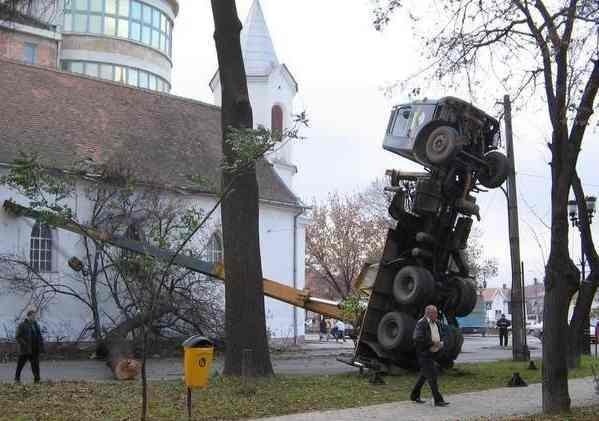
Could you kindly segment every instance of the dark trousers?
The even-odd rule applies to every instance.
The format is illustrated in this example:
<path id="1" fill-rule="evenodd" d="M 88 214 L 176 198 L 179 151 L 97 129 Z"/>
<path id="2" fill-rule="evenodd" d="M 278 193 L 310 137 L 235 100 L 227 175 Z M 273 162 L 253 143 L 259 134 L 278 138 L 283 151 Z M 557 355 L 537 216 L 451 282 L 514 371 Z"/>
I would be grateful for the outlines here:
<path id="1" fill-rule="evenodd" d="M 508 346 L 508 333 L 507 329 L 505 330 L 500 329 L 499 332 L 500 346 Z"/>
<path id="2" fill-rule="evenodd" d="M 420 397 L 422 387 L 427 380 L 430 387 L 435 403 L 443 402 L 443 398 L 439 390 L 437 380 L 437 370 L 433 359 L 429 357 L 420 357 L 419 355 L 418 360 L 420 367 L 420 375 L 411 392 L 411 399 L 413 400 Z"/>
<path id="3" fill-rule="evenodd" d="M 28 355 L 20 355 L 17 362 L 17 366 L 15 374 L 15 380 L 20 382 L 21 373 L 27 361 L 30 361 L 31 367 L 35 382 L 40 382 L 39 354 L 30 354 Z"/>

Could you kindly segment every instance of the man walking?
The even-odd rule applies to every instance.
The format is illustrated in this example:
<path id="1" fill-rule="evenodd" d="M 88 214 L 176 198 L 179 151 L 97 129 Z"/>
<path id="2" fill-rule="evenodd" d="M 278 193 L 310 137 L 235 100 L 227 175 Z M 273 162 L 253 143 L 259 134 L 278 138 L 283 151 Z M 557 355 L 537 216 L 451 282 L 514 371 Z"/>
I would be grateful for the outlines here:
<path id="1" fill-rule="evenodd" d="M 324 316 L 321 315 L 319 322 L 319 341 L 322 341 L 324 337 L 328 342 L 328 334 L 327 323 Z"/>
<path id="2" fill-rule="evenodd" d="M 506 319 L 505 314 L 502 314 L 500 318 L 497 322 L 496 324 L 499 330 L 499 334 L 500 346 L 503 347 L 503 346 L 507 347 L 508 345 L 508 329 L 511 324 L 511 322 L 510 321 Z"/>
<path id="3" fill-rule="evenodd" d="M 434 360 L 435 356 L 443 347 L 443 343 L 440 339 L 440 327 L 437 321 L 438 313 L 437 309 L 434 305 L 430 305 L 425 308 L 425 315 L 416 323 L 413 338 L 416 347 L 417 357 L 421 372 L 419 377 L 410 395 L 411 400 L 418 403 L 425 403 L 420 397 L 422 387 L 427 380 L 434 399 L 435 406 L 446 406 L 450 403 L 445 402 L 439 390 L 437 380 L 437 371 Z"/>
<path id="4" fill-rule="evenodd" d="M 17 329 L 16 338 L 19 349 L 19 356 L 15 376 L 15 382 L 20 383 L 21 372 L 26 362 L 30 362 L 35 383 L 40 383 L 39 355 L 44 351 L 44 346 L 40 328 L 36 320 L 36 312 L 33 310 L 29 310 L 25 319 L 19 325 Z"/>
<path id="5" fill-rule="evenodd" d="M 345 325 L 343 321 L 339 320 L 338 320 L 335 325 L 335 334 L 336 341 L 337 343 L 340 338 L 345 342 Z"/>

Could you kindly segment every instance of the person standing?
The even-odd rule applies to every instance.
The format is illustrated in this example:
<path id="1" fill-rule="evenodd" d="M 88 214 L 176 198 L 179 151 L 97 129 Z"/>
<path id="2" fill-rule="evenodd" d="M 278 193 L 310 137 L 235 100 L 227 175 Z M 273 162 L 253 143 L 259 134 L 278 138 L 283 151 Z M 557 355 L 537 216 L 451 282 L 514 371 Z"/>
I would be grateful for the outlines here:
<path id="1" fill-rule="evenodd" d="M 511 322 L 510 321 L 506 319 L 505 314 L 502 314 L 500 318 L 497 322 L 496 324 L 499 330 L 499 334 L 500 346 L 504 346 L 507 347 L 508 345 L 508 329 L 511 324 Z"/>
<path id="2" fill-rule="evenodd" d="M 345 342 L 345 325 L 343 321 L 339 320 L 338 320 L 335 325 L 336 335 L 336 341 L 337 343 L 340 338 Z"/>
<path id="3" fill-rule="evenodd" d="M 39 360 L 40 354 L 44 352 L 44 346 L 43 339 L 39 325 L 36 320 L 36 312 L 33 310 L 28 310 L 26 317 L 19 325 L 17 329 L 16 338 L 19 349 L 19 354 L 15 376 L 15 382 L 20 383 L 21 372 L 27 361 L 31 362 L 30 363 L 34 379 L 34 383 L 40 383 L 40 373 Z"/>
<path id="4" fill-rule="evenodd" d="M 324 337 L 328 340 L 327 328 L 327 324 L 324 316 L 320 316 L 319 323 L 319 341 L 322 341 Z"/>
<path id="5" fill-rule="evenodd" d="M 443 399 L 439 389 L 437 379 L 437 370 L 434 359 L 436 355 L 443 347 L 443 343 L 440 338 L 440 325 L 437 320 L 438 316 L 437 308 L 433 305 L 429 305 L 425 309 L 424 317 L 419 320 L 416 324 L 413 335 L 413 339 L 415 344 L 418 362 L 420 367 L 420 375 L 412 390 L 410 397 L 411 400 L 418 403 L 424 403 L 420 396 L 423 385 L 427 381 L 433 395 L 434 401 L 434 405 L 442 407 L 450 404 Z"/>

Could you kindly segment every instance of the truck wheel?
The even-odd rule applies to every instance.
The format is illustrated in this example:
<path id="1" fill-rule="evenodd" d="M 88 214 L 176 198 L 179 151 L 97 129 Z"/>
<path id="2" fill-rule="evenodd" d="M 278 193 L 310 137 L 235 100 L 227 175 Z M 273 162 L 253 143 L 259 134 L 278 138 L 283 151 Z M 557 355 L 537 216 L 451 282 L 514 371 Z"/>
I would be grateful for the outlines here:
<path id="1" fill-rule="evenodd" d="M 421 304 L 431 298 L 434 292 L 434 279 L 430 271 L 424 268 L 417 266 L 404 266 L 395 276 L 393 286 L 393 295 L 397 302 L 404 305 Z"/>
<path id="2" fill-rule="evenodd" d="M 438 359 L 447 362 L 453 362 L 457 357 L 461 351 L 463 343 L 463 336 L 459 329 L 452 326 L 448 326 L 441 335 L 441 339 L 444 343 L 444 346 Z"/>
<path id="3" fill-rule="evenodd" d="M 438 164 L 444 163 L 451 159 L 458 152 L 458 132 L 453 128 L 449 126 L 442 126 L 433 130 L 429 135 L 426 141 L 425 148 L 425 153 L 427 158 L 431 163 Z"/>
<path id="4" fill-rule="evenodd" d="M 508 177 L 509 171 L 509 163 L 506 156 L 502 153 L 498 151 L 492 151 L 485 154 L 484 159 L 488 166 L 479 172 L 478 177 L 479 181 L 484 187 L 491 188 L 496 188 L 502 185 Z"/>
<path id="5" fill-rule="evenodd" d="M 476 306 L 477 300 L 477 293 L 475 285 L 470 280 L 461 278 L 458 283 L 459 295 L 459 299 L 455 311 L 455 315 L 458 317 L 464 317 L 468 315 L 473 311 Z"/>
<path id="6" fill-rule="evenodd" d="M 416 320 L 406 313 L 394 312 L 388 312 L 380 321 L 377 330 L 377 338 L 380 345 L 386 350 L 391 350 L 400 349 L 404 351 L 409 351 L 413 346 L 412 336 L 415 326 Z"/>

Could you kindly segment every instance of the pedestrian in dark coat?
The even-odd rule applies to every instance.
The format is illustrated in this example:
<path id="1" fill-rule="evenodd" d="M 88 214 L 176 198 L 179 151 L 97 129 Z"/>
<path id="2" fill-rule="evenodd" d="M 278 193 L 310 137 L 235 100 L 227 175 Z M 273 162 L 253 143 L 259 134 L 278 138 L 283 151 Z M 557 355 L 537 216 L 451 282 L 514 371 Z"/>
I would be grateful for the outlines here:
<path id="1" fill-rule="evenodd" d="M 29 310 L 26 317 L 20 324 L 17 329 L 16 338 L 19 349 L 19 357 L 17 362 L 17 366 L 15 374 L 15 382 L 19 383 L 22 370 L 26 362 L 30 362 L 35 384 L 40 382 L 40 375 L 39 360 L 40 354 L 44 352 L 44 345 L 40 327 L 36 320 L 36 312 L 33 310 Z"/>
<path id="2" fill-rule="evenodd" d="M 433 395 L 435 406 L 446 406 L 450 403 L 445 402 L 439 390 L 437 380 L 437 370 L 434 359 L 436 355 L 443 347 L 443 343 L 440 338 L 441 326 L 437 320 L 438 314 L 437 308 L 433 305 L 428 305 L 425 310 L 425 315 L 416 324 L 413 336 L 416 349 L 417 357 L 421 372 L 419 377 L 410 395 L 411 400 L 418 403 L 425 403 L 420 397 L 422 387 L 427 380 Z"/>
<path id="3" fill-rule="evenodd" d="M 499 320 L 498 320 L 496 324 L 499 330 L 500 347 L 501 346 L 508 346 L 508 329 L 510 325 L 511 327 L 511 321 L 507 320 L 504 314 L 502 314 Z"/>
<path id="4" fill-rule="evenodd" d="M 328 342 L 328 333 L 327 324 L 325 319 L 324 316 L 321 316 L 319 322 L 319 340 L 322 341 L 324 337 Z"/>

